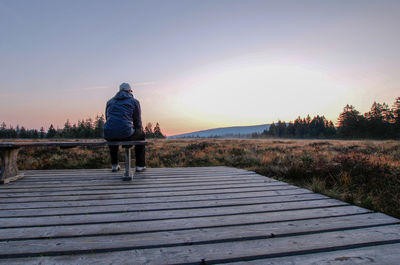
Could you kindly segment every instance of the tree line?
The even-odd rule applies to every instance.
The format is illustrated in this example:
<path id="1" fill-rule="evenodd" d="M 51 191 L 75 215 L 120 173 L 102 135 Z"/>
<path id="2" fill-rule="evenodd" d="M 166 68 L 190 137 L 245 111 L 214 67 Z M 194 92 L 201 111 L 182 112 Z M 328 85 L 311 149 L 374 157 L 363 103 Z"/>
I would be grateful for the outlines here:
<path id="1" fill-rule="evenodd" d="M 46 131 L 42 126 L 40 130 L 34 129 L 27 129 L 23 126 L 16 125 L 15 129 L 12 125 L 8 126 L 3 121 L 0 126 L 0 138 L 5 139 L 11 139 L 15 138 L 30 139 L 63 138 L 103 138 L 103 126 L 105 122 L 104 115 L 99 116 L 97 115 L 95 119 L 89 118 L 80 120 L 76 123 L 72 124 L 69 120 L 66 121 L 63 128 L 55 128 L 52 123 Z M 164 138 L 166 137 L 161 131 L 159 123 L 153 128 L 151 123 L 148 123 L 144 129 L 146 138 Z"/>
<path id="2" fill-rule="evenodd" d="M 336 133 L 336 129 L 332 121 L 328 121 L 324 116 L 315 116 L 312 120 L 309 114 L 306 118 L 302 118 L 299 116 L 295 121 L 291 121 L 288 123 L 279 120 L 277 123 L 272 123 L 268 130 L 264 130 L 260 135 L 256 134 L 252 134 L 253 138 L 262 137 L 266 137 L 293 138 L 333 138 Z"/>
<path id="3" fill-rule="evenodd" d="M 400 139 L 400 97 L 395 99 L 392 107 L 385 103 L 381 104 L 376 102 L 373 103 L 369 112 L 362 114 L 352 105 L 346 105 L 343 110 L 338 119 L 338 128 L 337 133 L 339 138 L 364 138 L 387 139 Z"/>
<path id="4" fill-rule="evenodd" d="M 269 129 L 259 134 L 257 133 L 252 134 L 252 138 L 278 137 L 283 138 L 325 138 L 354 139 L 364 139 L 368 138 L 377 139 L 400 139 L 400 97 L 397 97 L 391 107 L 387 104 L 374 102 L 371 107 L 370 111 L 362 114 L 352 105 L 346 105 L 338 117 L 337 126 L 331 121 L 329 121 L 323 116 L 318 115 L 311 118 L 310 115 L 304 118 L 299 117 L 295 120 L 290 122 L 280 121 L 271 124 Z M 0 126 L 0 138 L 26 138 L 33 139 L 56 138 L 103 138 L 103 126 L 105 122 L 104 115 L 97 116 L 94 120 L 90 118 L 71 124 L 69 120 L 66 121 L 62 129 L 56 128 L 52 125 L 46 130 L 42 127 L 38 130 L 34 129 L 27 129 L 23 126 L 9 127 L 3 122 Z M 144 129 L 146 138 L 165 138 L 158 123 L 153 127 L 152 123 L 147 123 Z"/>
<path id="5" fill-rule="evenodd" d="M 352 105 L 346 105 L 338 117 L 337 126 L 331 121 L 329 121 L 323 116 L 318 115 L 312 118 L 309 115 L 305 118 L 298 117 L 295 121 L 291 121 L 287 123 L 284 121 L 279 121 L 270 125 L 269 129 L 264 131 L 260 134 L 256 133 L 252 134 L 252 138 L 278 137 L 281 138 L 328 138 L 351 139 L 400 139 L 400 97 L 397 97 L 391 107 L 387 104 L 374 102 L 371 107 L 370 111 L 362 114 Z"/>

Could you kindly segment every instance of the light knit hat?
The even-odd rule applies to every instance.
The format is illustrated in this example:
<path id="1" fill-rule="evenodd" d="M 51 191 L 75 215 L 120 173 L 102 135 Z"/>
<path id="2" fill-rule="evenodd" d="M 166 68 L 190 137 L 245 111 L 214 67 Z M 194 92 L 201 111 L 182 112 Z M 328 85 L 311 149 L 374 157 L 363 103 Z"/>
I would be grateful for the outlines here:
<path id="1" fill-rule="evenodd" d="M 120 91 L 123 91 L 132 92 L 132 90 L 129 84 L 127 83 L 122 83 L 120 86 Z"/>

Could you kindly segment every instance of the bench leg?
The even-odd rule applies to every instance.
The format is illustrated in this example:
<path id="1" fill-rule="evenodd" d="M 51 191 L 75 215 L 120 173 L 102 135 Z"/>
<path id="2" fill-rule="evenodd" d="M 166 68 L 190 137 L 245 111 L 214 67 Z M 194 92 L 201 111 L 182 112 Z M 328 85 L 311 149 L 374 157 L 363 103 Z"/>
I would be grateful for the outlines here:
<path id="1" fill-rule="evenodd" d="M 1 167 L 0 174 L 0 184 L 6 184 L 12 181 L 18 180 L 24 176 L 24 174 L 20 174 L 18 170 L 17 163 L 17 158 L 19 150 L 19 149 L 15 148 L 14 149 L 10 149 L 0 150 Z"/>
<path id="2" fill-rule="evenodd" d="M 133 172 L 131 170 L 131 147 L 124 147 L 125 151 L 125 172 L 123 178 L 125 180 L 132 180 L 133 176 Z"/>

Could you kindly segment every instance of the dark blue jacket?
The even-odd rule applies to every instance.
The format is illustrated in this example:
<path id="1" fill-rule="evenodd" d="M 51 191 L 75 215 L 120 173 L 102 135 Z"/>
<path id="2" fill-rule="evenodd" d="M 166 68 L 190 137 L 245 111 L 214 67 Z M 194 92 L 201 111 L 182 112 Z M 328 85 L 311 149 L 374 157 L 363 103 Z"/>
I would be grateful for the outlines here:
<path id="1" fill-rule="evenodd" d="M 115 140 L 129 137 L 137 130 L 142 130 L 141 111 L 139 101 L 135 99 L 131 93 L 124 91 L 119 91 L 114 97 L 107 102 L 106 109 L 106 121 L 103 128 L 104 134 L 104 138 L 108 140 Z"/>

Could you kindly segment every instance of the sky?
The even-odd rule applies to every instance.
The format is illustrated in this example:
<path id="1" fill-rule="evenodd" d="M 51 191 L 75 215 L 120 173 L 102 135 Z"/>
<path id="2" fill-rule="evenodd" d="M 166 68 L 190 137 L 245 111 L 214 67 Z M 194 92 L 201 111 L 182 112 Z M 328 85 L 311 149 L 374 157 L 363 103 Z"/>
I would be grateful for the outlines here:
<path id="1" fill-rule="evenodd" d="M 307 0 L 280 1 L 236 0 L 146 0 L 141 1 L 103 0 L 0 0 L 0 122 L 15 126 L 19 124 L 29 128 L 49 127 L 51 123 L 62 128 L 67 118 L 72 122 L 103 114 L 107 100 L 114 96 L 122 82 L 130 82 L 135 96 L 141 103 L 143 123 L 159 123 L 163 132 L 170 135 L 218 127 L 264 124 L 279 120 L 289 121 L 305 115 L 323 115 L 334 122 L 347 103 L 353 105 L 362 113 L 367 112 L 374 101 L 392 104 L 395 98 L 400 96 L 400 1 L 338 0 L 333 1 Z"/>

